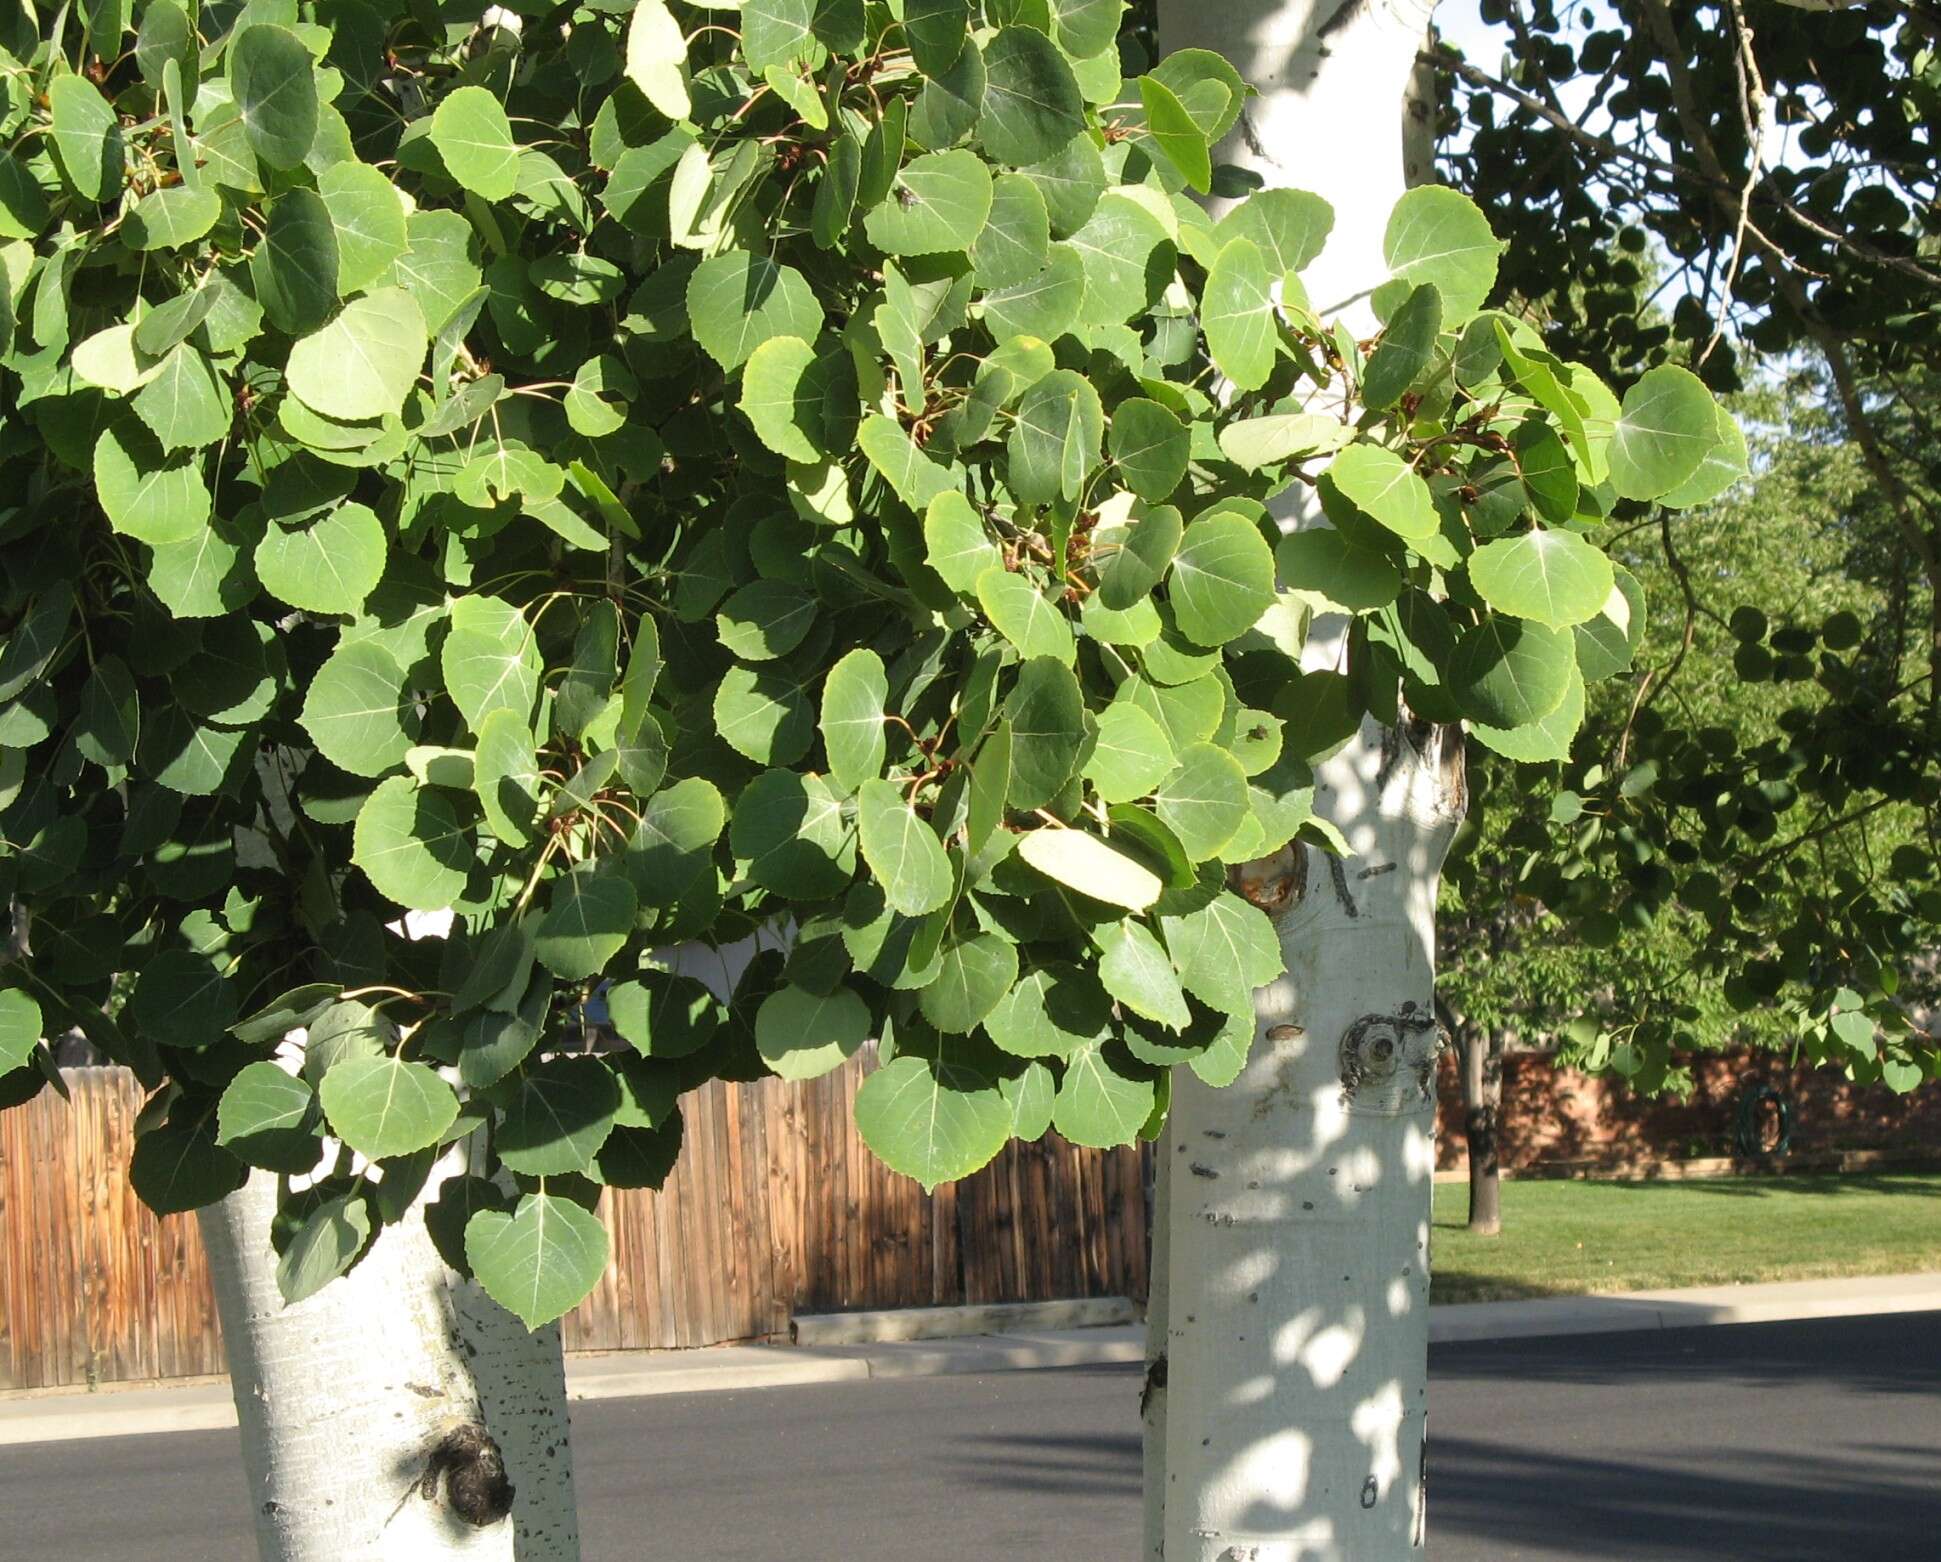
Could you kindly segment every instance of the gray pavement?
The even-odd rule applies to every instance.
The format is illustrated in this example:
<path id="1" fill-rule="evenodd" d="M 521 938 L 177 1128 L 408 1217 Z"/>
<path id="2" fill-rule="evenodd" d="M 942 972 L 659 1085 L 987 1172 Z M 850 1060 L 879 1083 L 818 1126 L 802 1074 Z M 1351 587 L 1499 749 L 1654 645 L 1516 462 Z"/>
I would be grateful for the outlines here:
<path id="1" fill-rule="evenodd" d="M 1934 1562 L 1941 1547 L 1941 1311 L 1891 1316 L 1438 1345 L 1432 1349 L 1430 1509 L 1433 1562 Z M 1139 1518 L 1138 1370 L 1127 1366 L 843 1383 L 578 1402 L 572 1416 L 588 1562 L 630 1562 L 644 1555 L 742 1562 L 1119 1562 L 1136 1555 Z M 0 1454 L 0 1555 L 54 1562 L 139 1557 L 145 1562 L 238 1562 L 252 1553 L 232 1431 L 13 1447 Z"/>

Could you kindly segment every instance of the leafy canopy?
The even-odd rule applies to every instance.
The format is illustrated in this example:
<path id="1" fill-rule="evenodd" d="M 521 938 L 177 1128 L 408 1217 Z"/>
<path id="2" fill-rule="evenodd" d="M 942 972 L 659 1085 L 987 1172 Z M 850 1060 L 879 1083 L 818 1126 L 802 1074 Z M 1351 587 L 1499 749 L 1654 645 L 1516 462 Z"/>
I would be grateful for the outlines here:
<path id="1" fill-rule="evenodd" d="M 932 1186 L 1047 1128 L 1102 1146 L 1158 1131 L 1173 1063 L 1230 1082 L 1252 1039 L 1251 990 L 1281 970 L 1268 917 L 1226 887 L 1226 869 L 1313 835 L 1311 765 L 1367 714 L 1483 722 L 1482 739 L 1519 754 L 1567 744 L 1586 680 L 1622 666 L 1627 617 L 1594 544 L 1620 493 L 1648 500 L 1686 483 L 1724 438 L 1696 380 L 1620 399 L 1484 301 L 1499 248 L 1478 211 L 1448 190 L 1415 191 L 1396 212 L 1376 303 L 1394 327 L 1367 343 L 1313 313 L 1299 279 L 1331 220 L 1312 196 L 1261 191 L 1210 217 L 1211 148 L 1240 108 L 1225 62 L 1190 52 L 1122 81 L 1113 4 L 601 3 L 546 14 L 258 3 L 223 22 L 148 0 L 134 49 L 94 36 L 105 75 L 17 20 L 5 34 L 6 509 L 0 517 L 0 877 L 26 938 L 0 976 L 0 1087 L 17 1100 L 51 1077 L 44 1036 L 76 1025 L 155 1088 L 134 1178 L 158 1209 L 219 1199 L 255 1165 L 312 1179 L 285 1207 L 286 1289 L 326 1283 L 406 1204 L 440 1146 L 475 1138 L 474 1175 L 446 1184 L 430 1219 L 445 1256 L 535 1326 L 571 1308 L 600 1274 L 606 1236 L 586 1212 L 604 1186 L 658 1185 L 679 1152 L 678 1095 L 708 1078 L 813 1077 L 878 1039 L 856 1119 L 886 1163 Z M 758 955 L 725 998 L 667 967 L 667 952 L 787 923 L 791 947 Z M 1267 506 L 1293 486 L 1318 491 L 1332 544 L 1289 546 Z M 1313 614 L 1354 614 L 1346 665 L 1302 678 L 1297 659 Z M 276 1087 L 265 1066 L 301 1030 L 301 1078 Z M 588 1044 L 602 1002 L 623 1050 Z"/>

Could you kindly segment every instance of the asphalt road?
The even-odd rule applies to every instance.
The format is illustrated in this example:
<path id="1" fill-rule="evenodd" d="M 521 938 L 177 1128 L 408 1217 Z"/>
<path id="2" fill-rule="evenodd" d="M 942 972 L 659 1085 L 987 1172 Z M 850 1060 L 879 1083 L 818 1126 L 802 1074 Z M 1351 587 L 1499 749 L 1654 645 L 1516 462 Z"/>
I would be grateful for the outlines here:
<path id="1" fill-rule="evenodd" d="M 1893 1317 L 1438 1347 L 1432 1355 L 1431 1556 L 1438 1562 L 1914 1562 L 1941 1560 L 1941 1312 Z M 1130 1367 L 840 1385 L 584 1403 L 573 1414 L 587 1562 L 632 1562 L 640 1557 L 749 1562 L 1122 1562 L 1137 1555 L 1139 1508 L 1138 1374 Z M 100 1440 L 0 1451 L 0 1557 L 47 1562 L 244 1562 L 254 1555 L 231 1431 Z"/>

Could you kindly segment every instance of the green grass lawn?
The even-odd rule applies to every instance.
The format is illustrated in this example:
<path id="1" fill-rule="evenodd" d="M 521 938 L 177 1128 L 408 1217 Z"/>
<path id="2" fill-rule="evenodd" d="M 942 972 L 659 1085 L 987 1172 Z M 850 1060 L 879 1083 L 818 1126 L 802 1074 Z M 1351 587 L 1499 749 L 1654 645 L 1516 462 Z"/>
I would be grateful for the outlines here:
<path id="1" fill-rule="evenodd" d="M 1883 1174 L 1742 1178 L 1664 1182 L 1507 1181 L 1502 1186 L 1503 1233 L 1491 1239 L 1466 1232 L 1467 1184 L 1439 1183 L 1434 1190 L 1433 1297 L 1438 1302 L 1481 1301 L 1546 1295 L 1941 1270 L 1941 1175 Z"/>

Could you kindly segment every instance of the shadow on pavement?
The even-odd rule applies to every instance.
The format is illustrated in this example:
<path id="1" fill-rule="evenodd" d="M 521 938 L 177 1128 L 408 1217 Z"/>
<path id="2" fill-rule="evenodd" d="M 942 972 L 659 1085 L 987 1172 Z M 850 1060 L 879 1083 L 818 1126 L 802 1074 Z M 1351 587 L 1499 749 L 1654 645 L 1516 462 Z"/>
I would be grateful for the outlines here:
<path id="1" fill-rule="evenodd" d="M 1429 1482 L 1430 1532 L 1444 1540 L 1473 1536 L 1520 1557 L 1528 1547 L 1543 1557 L 1658 1559 L 1720 1558 L 1743 1562 L 1882 1562 L 1936 1555 L 1920 1549 L 1919 1535 L 1941 1548 L 1941 1498 L 1934 1479 L 1937 1447 L 1878 1446 L 1833 1457 L 1806 1449 L 1790 1456 L 1722 1454 L 1716 1449 L 1674 1449 L 1647 1458 L 1617 1459 L 1538 1452 L 1478 1439 L 1447 1436 L 1432 1440 Z"/>

